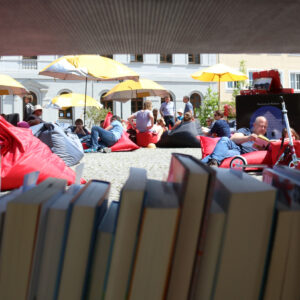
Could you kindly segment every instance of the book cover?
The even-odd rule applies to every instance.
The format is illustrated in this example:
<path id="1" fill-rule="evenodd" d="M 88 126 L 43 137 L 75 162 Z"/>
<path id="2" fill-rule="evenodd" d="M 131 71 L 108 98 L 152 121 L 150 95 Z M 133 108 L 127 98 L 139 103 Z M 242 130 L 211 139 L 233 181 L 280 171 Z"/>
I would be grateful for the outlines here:
<path id="1" fill-rule="evenodd" d="M 37 289 L 35 294 L 36 300 L 52 300 L 54 299 L 56 283 L 59 269 L 61 253 L 63 248 L 64 234 L 68 216 L 71 209 L 71 203 L 82 187 L 79 185 L 72 185 L 69 189 L 50 206 L 47 219 L 44 242 L 44 250 L 42 255 L 41 262 L 37 279 Z"/>
<path id="2" fill-rule="evenodd" d="M 265 150 L 269 144 L 270 142 L 270 140 L 266 137 L 262 135 L 258 135 L 257 139 L 254 142 L 252 147 L 258 150 Z"/>
<path id="3" fill-rule="evenodd" d="M 172 300 L 187 299 L 196 256 L 199 236 L 205 210 L 206 203 L 208 191 L 211 187 L 211 177 L 215 173 L 211 168 L 207 168 L 204 164 L 188 155 L 172 153 L 172 157 L 169 174 L 169 180 L 172 179 L 172 182 L 177 183 L 178 189 L 179 199 L 181 210 L 178 233 L 176 240 L 174 255 L 171 268 L 167 299 Z"/>
<path id="4" fill-rule="evenodd" d="M 104 286 L 105 300 L 126 299 L 127 297 L 129 280 L 135 253 L 136 244 L 144 198 L 147 179 L 147 174 L 145 169 L 131 168 L 130 171 L 129 177 L 121 191 L 120 200 L 120 204 L 116 223 L 113 246 L 111 251 Z"/>
<path id="5" fill-rule="evenodd" d="M 57 298 L 60 300 L 70 299 L 74 300 L 85 299 L 88 282 L 88 276 L 90 271 L 92 254 L 93 252 L 97 228 L 105 213 L 107 206 L 107 201 L 110 185 L 108 182 L 97 180 L 91 180 L 88 183 L 76 199 L 73 206 L 65 250 Z"/>
<path id="6" fill-rule="evenodd" d="M 51 199 L 65 189 L 66 181 L 60 179 L 48 178 L 36 187 L 29 190 L 18 196 L 7 204 L 6 216 L 5 220 L 2 245 L 0 260 L 0 299 L 5 299 L 9 300 L 18 299 L 27 299 L 31 275 L 35 272 L 34 267 L 37 262 L 36 252 L 39 246 L 39 232 L 41 232 L 39 226 L 43 221 L 41 219 L 44 215 L 41 208 Z"/>
<path id="7" fill-rule="evenodd" d="M 300 275 L 300 256 L 299 258 L 300 246 L 299 238 L 300 232 L 300 184 L 299 175 L 297 170 L 290 170 L 287 168 L 277 167 L 273 169 L 265 169 L 263 172 L 263 180 L 268 183 L 277 188 L 277 202 L 273 228 L 273 237 L 270 244 L 269 259 L 265 274 L 265 283 L 263 299 L 268 300 L 279 300 L 298 299 L 300 296 L 298 285 L 298 279 Z"/>
<path id="8" fill-rule="evenodd" d="M 145 300 L 162 299 L 166 296 L 169 271 L 174 249 L 174 245 L 177 232 L 180 211 L 178 198 L 172 184 L 167 182 L 162 182 L 148 179 L 146 189 L 145 200 L 144 204 L 137 248 L 130 286 L 128 299 L 133 300 Z"/>
<path id="9" fill-rule="evenodd" d="M 96 300 L 101 299 L 104 295 L 104 282 L 106 273 L 108 266 L 109 258 L 113 242 L 114 232 L 117 215 L 119 207 L 119 202 L 113 201 L 110 205 L 108 210 L 98 228 L 97 233 L 96 239 L 95 250 L 93 256 L 93 261 L 90 275 L 90 279 L 88 291 L 87 300 Z"/>
<path id="10" fill-rule="evenodd" d="M 224 169 L 216 169 L 216 179 L 222 192 L 222 197 L 218 198 L 218 203 L 225 211 L 226 217 L 221 246 L 219 250 L 219 255 L 214 277 L 214 284 L 212 289 L 211 298 L 215 300 L 232 299 L 237 299 L 250 300 L 259 298 L 261 289 L 271 233 L 275 204 L 276 190 L 270 185 L 260 181 L 241 171 Z"/>

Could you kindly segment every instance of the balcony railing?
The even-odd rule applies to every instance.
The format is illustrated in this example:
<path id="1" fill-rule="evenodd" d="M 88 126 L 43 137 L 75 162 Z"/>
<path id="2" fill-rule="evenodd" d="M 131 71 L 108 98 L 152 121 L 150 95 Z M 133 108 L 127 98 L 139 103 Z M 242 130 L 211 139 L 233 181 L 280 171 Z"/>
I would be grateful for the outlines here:
<path id="1" fill-rule="evenodd" d="M 24 69 L 28 69 L 32 70 L 33 69 L 37 69 L 38 67 L 37 60 L 35 59 L 23 59 L 21 64 L 21 68 Z"/>

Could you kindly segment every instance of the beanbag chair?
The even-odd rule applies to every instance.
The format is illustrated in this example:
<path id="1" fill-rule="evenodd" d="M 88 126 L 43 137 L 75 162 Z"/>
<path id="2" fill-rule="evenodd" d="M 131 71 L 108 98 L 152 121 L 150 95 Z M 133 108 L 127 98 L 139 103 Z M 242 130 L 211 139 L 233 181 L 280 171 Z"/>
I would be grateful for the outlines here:
<path id="1" fill-rule="evenodd" d="M 153 132 L 149 132 L 150 131 L 146 132 L 137 132 L 136 137 L 137 145 L 141 147 L 146 147 L 150 144 L 156 144 L 158 141 L 158 134 Z"/>
<path id="2" fill-rule="evenodd" d="M 290 140 L 286 139 L 283 144 L 283 146 L 281 146 L 282 142 L 281 140 L 276 141 L 272 141 L 269 148 L 270 150 L 270 158 L 272 165 L 276 165 L 275 164 L 280 156 L 288 145 L 289 141 Z M 295 140 L 293 141 L 297 157 L 300 158 L 300 142 L 299 140 Z M 290 158 L 288 157 L 280 164 L 286 164 L 286 165 L 290 162 Z"/>
<path id="3" fill-rule="evenodd" d="M 241 156 L 245 158 L 247 162 L 247 164 L 262 164 L 266 165 L 271 166 L 272 164 L 270 157 L 270 151 L 265 150 L 263 151 L 256 151 L 248 153 L 242 154 Z M 202 158 L 203 158 L 212 153 L 217 143 L 220 138 L 213 138 L 204 136 L 200 136 L 200 140 L 202 151 Z M 230 168 L 230 163 L 233 157 L 229 157 L 231 158 L 227 158 L 221 163 L 220 167 L 223 168 Z M 248 171 L 253 170 L 257 170 L 257 168 L 247 168 Z"/>
<path id="4" fill-rule="evenodd" d="M 265 150 L 261 150 L 263 151 L 256 151 L 243 154 L 241 156 L 245 158 L 247 162 L 247 164 L 251 165 L 255 165 L 260 164 L 271 166 L 270 156 L 269 155 L 269 151 Z M 224 168 L 230 168 L 230 163 L 233 158 L 231 157 L 229 158 L 227 158 L 224 160 L 223 161 L 219 167 Z M 252 168 L 250 167 L 245 169 L 248 171 L 251 171 L 259 169 L 257 168 Z"/>
<path id="5" fill-rule="evenodd" d="M 42 123 L 31 127 L 33 134 L 43 142 L 50 148 L 52 152 L 56 154 L 65 162 L 67 166 L 72 166 L 77 164 L 81 160 L 84 155 L 83 149 L 79 139 L 76 134 L 68 133 L 68 136 L 61 127 L 55 124 L 49 123 Z"/>
<path id="6" fill-rule="evenodd" d="M 197 140 L 198 133 L 195 126 L 195 122 L 183 122 L 177 127 L 173 130 L 164 132 L 161 137 L 161 138 L 156 145 L 158 147 L 171 148 L 175 147 L 176 148 L 185 147 L 196 148 L 200 148 L 200 144 L 198 138 Z"/>
<path id="7" fill-rule="evenodd" d="M 200 136 L 200 144 L 202 151 L 202 158 L 204 158 L 212 153 L 216 145 L 220 138 L 215 138 L 203 136 Z"/>
<path id="8" fill-rule="evenodd" d="M 59 158 L 56 154 L 52 153 L 48 146 L 46 145 L 37 138 L 33 136 L 31 130 L 15 127 L 9 123 L 2 117 L 0 117 L 0 132 L 1 154 L 1 189 L 4 190 L 14 189 L 23 185 L 23 178 L 25 174 L 36 171 L 40 172 L 38 180 L 38 184 L 49 177 L 54 177 L 68 180 L 68 184 L 74 184 L 76 175 L 74 171 L 66 166 L 63 160 Z"/>
<path id="9" fill-rule="evenodd" d="M 120 140 L 112 146 L 110 147 L 112 151 L 112 152 L 125 151 L 129 151 L 138 149 L 141 148 L 129 139 L 129 135 L 124 129 L 123 134 Z M 111 121 L 112 113 L 110 112 L 108 112 L 105 119 L 104 124 L 104 128 L 108 127 L 110 125 Z"/>

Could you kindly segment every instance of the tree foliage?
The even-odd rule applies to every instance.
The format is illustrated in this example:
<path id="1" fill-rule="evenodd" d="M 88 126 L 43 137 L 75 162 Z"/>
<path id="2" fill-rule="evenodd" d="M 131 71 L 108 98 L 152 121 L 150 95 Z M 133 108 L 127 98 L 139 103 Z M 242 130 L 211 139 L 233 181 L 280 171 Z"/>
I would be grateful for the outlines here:
<path id="1" fill-rule="evenodd" d="M 206 119 L 210 117 L 211 118 L 213 118 L 214 114 L 214 111 L 218 110 L 218 94 L 217 92 L 213 92 L 213 90 L 209 87 L 207 90 L 206 94 L 204 96 L 204 100 L 201 106 L 197 109 L 196 114 L 198 117 L 200 121 L 201 125 L 206 126 Z"/>
<path id="2" fill-rule="evenodd" d="M 245 80 L 243 81 L 237 81 L 236 83 L 236 87 L 233 91 L 232 95 L 232 99 L 235 103 L 235 100 L 236 96 L 240 94 L 240 90 L 244 88 L 246 82 Z M 245 60 L 241 60 L 240 62 L 239 71 L 243 73 L 244 74 L 246 74 L 246 62 Z"/>
<path id="3" fill-rule="evenodd" d="M 101 120 L 104 120 L 106 115 L 110 110 L 108 109 L 103 108 L 99 109 L 95 107 L 87 107 L 86 113 L 87 119 L 87 125 L 88 127 L 92 127 L 94 125 L 99 125 Z"/>

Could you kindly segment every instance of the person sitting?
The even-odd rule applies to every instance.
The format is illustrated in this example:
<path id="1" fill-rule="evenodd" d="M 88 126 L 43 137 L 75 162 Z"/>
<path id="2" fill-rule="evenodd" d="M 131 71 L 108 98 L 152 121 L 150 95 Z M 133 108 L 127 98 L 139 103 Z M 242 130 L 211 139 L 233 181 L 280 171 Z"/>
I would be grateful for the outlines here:
<path id="1" fill-rule="evenodd" d="M 144 103 L 143 110 L 138 111 L 130 116 L 128 119 L 128 121 L 131 125 L 133 129 L 137 129 L 140 132 L 145 132 L 150 131 L 154 124 L 154 119 L 152 111 L 152 102 L 148 100 L 147 99 Z M 136 119 L 136 123 L 135 125 L 133 121 L 135 119 Z"/>
<path id="2" fill-rule="evenodd" d="M 30 126 L 33 126 L 41 123 L 45 123 L 42 119 L 41 117 L 43 113 L 43 109 L 41 105 L 36 105 L 35 104 L 33 113 L 27 118 L 27 121 Z"/>
<path id="3" fill-rule="evenodd" d="M 214 117 L 215 121 L 209 133 L 208 132 L 208 136 L 219 137 L 223 137 L 225 136 L 229 138 L 231 135 L 230 128 L 226 120 L 223 119 L 223 113 L 218 110 L 214 112 Z"/>
<path id="4" fill-rule="evenodd" d="M 255 120 L 252 132 L 247 128 L 242 128 L 237 131 L 231 138 L 226 137 L 222 137 L 218 142 L 212 153 L 204 158 L 202 162 L 206 163 L 211 166 L 215 166 L 218 167 L 222 162 L 226 158 L 250 152 L 257 151 L 257 149 L 253 148 L 253 145 L 259 135 L 265 135 L 268 127 L 268 122 L 266 118 L 262 116 L 258 116 Z"/>
<path id="5" fill-rule="evenodd" d="M 292 128 L 290 128 L 292 138 L 295 140 L 300 140 L 299 134 Z M 289 138 L 287 128 L 284 128 L 282 131 L 282 135 L 283 139 L 287 139 Z"/>
<path id="6" fill-rule="evenodd" d="M 182 121 L 184 117 L 183 112 L 183 108 L 182 110 L 181 108 L 177 110 L 177 113 L 178 115 L 176 119 L 178 120 L 176 121 Z"/>
<path id="7" fill-rule="evenodd" d="M 84 150 L 85 153 L 94 153 L 99 151 L 104 153 L 108 153 L 112 151 L 109 147 L 113 146 L 122 137 L 123 133 L 123 128 L 120 117 L 116 115 L 113 115 L 111 119 L 111 124 L 107 127 L 104 130 L 102 127 L 98 126 L 93 126 L 91 132 L 91 147 L 87 149 Z"/>
<path id="8" fill-rule="evenodd" d="M 75 122 L 75 126 L 72 127 L 71 131 L 76 134 L 77 134 L 78 138 L 80 139 L 84 137 L 89 135 L 90 134 L 87 129 L 83 126 L 83 122 L 82 119 L 77 119 Z"/>
<path id="9" fill-rule="evenodd" d="M 202 133 L 204 135 L 208 136 L 212 127 L 213 127 L 214 122 L 212 121 L 214 121 L 213 118 L 209 117 L 208 117 L 205 122 L 206 122 L 206 127 L 204 126 L 201 127 Z"/>

